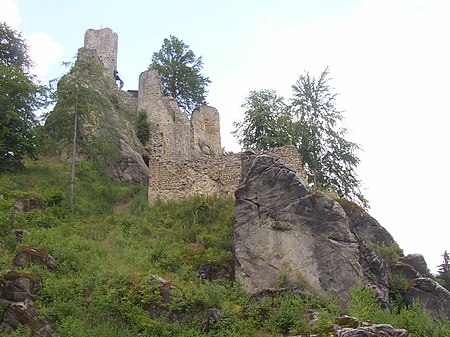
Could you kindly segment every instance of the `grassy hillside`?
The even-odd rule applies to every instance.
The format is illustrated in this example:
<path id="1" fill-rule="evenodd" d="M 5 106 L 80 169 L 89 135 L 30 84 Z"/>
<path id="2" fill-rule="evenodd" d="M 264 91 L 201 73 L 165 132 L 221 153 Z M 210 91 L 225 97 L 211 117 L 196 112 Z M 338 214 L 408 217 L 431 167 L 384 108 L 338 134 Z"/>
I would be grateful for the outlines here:
<path id="1" fill-rule="evenodd" d="M 36 303 L 42 318 L 55 324 L 57 336 L 277 336 L 321 331 L 343 312 L 333 299 L 312 295 L 303 298 L 290 292 L 258 301 L 251 300 L 236 283 L 231 282 L 233 267 L 231 225 L 234 214 L 234 200 L 208 197 L 196 197 L 181 201 L 147 206 L 146 188 L 113 182 L 100 174 L 87 163 L 79 163 L 75 191 L 75 211 L 68 208 L 69 166 L 47 158 L 30 164 L 21 173 L 0 175 L 0 270 L 12 269 L 12 260 L 23 244 L 45 248 L 57 260 L 58 268 L 53 272 L 40 265 L 31 265 L 21 270 L 42 276 L 44 286 Z M 386 314 L 377 307 L 368 288 L 361 287 L 354 292 L 354 303 L 348 311 L 352 314 L 361 313 L 361 318 L 388 323 L 411 330 L 414 336 L 444 336 L 450 329 L 448 322 L 433 322 L 417 307 L 396 311 L 392 314 Z M 43 211 L 15 212 L 14 203 L 28 196 L 33 196 L 46 202 L 47 208 Z M 11 229 L 26 229 L 30 233 L 19 243 Z M 23 326 L 10 336 L 26 336 L 31 333 Z M 312 308 L 319 318 L 313 324 L 307 323 Z"/>

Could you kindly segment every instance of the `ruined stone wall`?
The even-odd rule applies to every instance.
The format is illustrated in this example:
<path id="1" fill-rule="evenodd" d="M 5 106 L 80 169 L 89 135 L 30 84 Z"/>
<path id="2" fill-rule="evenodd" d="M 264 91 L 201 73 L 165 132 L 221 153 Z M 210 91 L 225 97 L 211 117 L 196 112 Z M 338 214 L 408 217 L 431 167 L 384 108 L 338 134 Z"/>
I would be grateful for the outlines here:
<path id="1" fill-rule="evenodd" d="M 184 198 L 196 195 L 216 195 L 234 197 L 234 193 L 238 186 L 241 180 L 241 153 L 232 153 L 230 154 L 223 154 L 217 157 L 204 157 L 196 159 L 183 161 L 177 160 L 168 160 L 160 159 L 155 161 L 151 161 L 149 171 L 149 189 L 148 196 L 150 205 L 158 200 L 165 201 Z M 306 175 L 303 169 L 300 156 L 294 146 L 285 146 L 287 147 L 275 148 L 262 153 L 273 155 L 290 164 L 296 169 L 299 174 L 301 179 L 306 182 Z"/>
<path id="2" fill-rule="evenodd" d="M 190 122 L 188 116 L 179 109 L 176 101 L 172 98 L 162 95 L 160 79 L 156 70 L 148 70 L 140 74 L 139 81 L 138 110 L 142 109 L 146 110 L 149 123 L 150 138 L 149 145 L 150 156 L 155 160 L 162 158 L 169 160 L 173 159 L 182 160 L 187 160 L 191 158 L 190 129 Z"/>
<path id="3" fill-rule="evenodd" d="M 138 98 L 132 95 L 132 94 L 122 90 L 117 90 L 119 105 L 123 108 L 131 112 L 136 113 L 138 110 Z"/>
<path id="4" fill-rule="evenodd" d="M 88 49 L 93 49 L 97 50 L 98 55 L 103 63 L 104 67 L 108 69 L 108 72 L 113 76 L 114 69 L 117 69 L 118 38 L 118 35 L 109 28 L 103 28 L 98 30 L 90 29 L 86 31 L 84 39 L 84 47 Z"/>
<path id="5" fill-rule="evenodd" d="M 192 142 L 192 156 L 195 158 L 205 155 L 216 155 L 222 152 L 221 146 L 220 127 L 220 119 L 218 111 L 213 107 L 207 106 L 205 105 L 194 111 L 193 112 L 191 117 L 192 137 L 191 144 Z"/>
<path id="6" fill-rule="evenodd" d="M 226 154 L 216 157 L 194 159 L 189 161 L 167 160 L 154 161 L 150 163 L 149 174 L 149 189 L 148 196 L 150 205 L 158 200 L 166 201 L 176 199 L 180 199 L 196 195 L 210 195 L 233 196 L 235 189 L 239 184 L 241 171 L 241 156 L 239 152 L 235 154 Z"/>

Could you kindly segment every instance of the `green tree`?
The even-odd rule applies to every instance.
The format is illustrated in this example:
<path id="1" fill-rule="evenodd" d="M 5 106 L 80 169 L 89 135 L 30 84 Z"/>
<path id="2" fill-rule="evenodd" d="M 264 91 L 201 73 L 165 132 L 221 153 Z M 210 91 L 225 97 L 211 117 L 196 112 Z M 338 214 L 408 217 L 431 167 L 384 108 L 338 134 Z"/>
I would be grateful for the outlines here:
<path id="1" fill-rule="evenodd" d="M 442 264 L 440 266 L 439 264 L 438 277 L 440 279 L 442 284 L 446 289 L 450 290 L 450 256 L 446 250 L 442 256 L 444 260 Z"/>
<path id="2" fill-rule="evenodd" d="M 20 33 L 12 29 L 4 23 L 0 23 L 0 171 L 11 170 L 20 166 L 23 159 L 27 157 L 34 159 L 36 154 L 36 129 L 39 124 L 34 112 L 40 108 L 44 107 L 47 102 L 46 87 L 35 83 L 35 76 L 31 74 L 30 70 L 32 63 L 28 55 L 28 48 Z"/>
<path id="3" fill-rule="evenodd" d="M 139 110 L 136 116 L 134 121 L 135 125 L 137 138 L 138 138 L 143 145 L 147 144 L 149 137 L 150 133 L 148 121 L 147 112 L 145 109 L 140 109 L 142 110 Z"/>
<path id="4" fill-rule="evenodd" d="M 275 91 L 267 90 L 251 91 L 242 106 L 246 109 L 244 121 L 233 125 L 237 128 L 233 131 L 243 148 L 254 148 L 258 150 L 290 144 L 295 145 L 300 153 L 310 183 L 316 188 L 335 191 L 339 197 L 347 198 L 367 208 L 369 204 L 360 191 L 360 184 L 355 172 L 359 159 L 355 152 L 359 149 L 359 145 L 345 139 L 346 129 L 339 126 L 343 118 L 341 112 L 336 109 L 335 102 L 337 94 L 333 93 L 329 85 L 329 72 L 327 67 L 317 80 L 308 73 L 299 77 L 293 88 L 294 94 L 289 105 L 285 104 L 282 97 L 277 96 Z"/>
<path id="5" fill-rule="evenodd" d="M 202 57 L 197 58 L 192 50 L 181 40 L 176 37 L 171 35 L 169 39 L 165 39 L 160 51 L 154 53 L 152 57 L 152 62 L 148 69 L 156 69 L 160 75 L 163 93 L 168 96 L 175 98 L 181 109 L 190 115 L 193 110 L 206 103 L 207 87 L 210 83 L 210 79 L 201 74 L 203 67 Z"/>
<path id="6" fill-rule="evenodd" d="M 269 148 L 281 146 L 292 143 L 291 139 L 292 135 L 291 127 L 292 123 L 292 117 L 282 97 L 277 95 L 276 91 L 264 89 L 262 90 L 255 90 L 250 92 L 242 106 L 245 110 L 245 116 L 243 122 L 234 122 L 235 129 L 234 134 L 243 148 L 249 149 L 264 150 Z"/>
<path id="7" fill-rule="evenodd" d="M 102 83 L 112 82 L 106 78 L 104 68 L 94 60 L 89 58 L 78 57 L 78 59 L 67 75 L 64 76 L 59 82 L 56 94 L 57 102 L 54 109 L 49 115 L 46 122 L 47 128 L 51 134 L 52 139 L 57 143 L 60 148 L 71 148 L 71 157 L 72 167 L 70 183 L 70 208 L 74 209 L 74 191 L 77 157 L 82 153 L 87 153 L 92 155 L 100 137 L 95 126 L 95 114 L 92 112 L 100 110 L 109 103 L 106 98 L 99 94 L 98 90 Z"/>
<path id="8" fill-rule="evenodd" d="M 309 181 L 322 189 L 335 191 L 339 197 L 347 198 L 356 202 L 367 208 L 369 204 L 362 194 L 360 188 L 360 182 L 357 177 L 355 170 L 360 161 L 355 152 L 360 149 L 359 145 L 345 139 L 347 130 L 340 125 L 343 118 L 342 112 L 337 110 L 335 105 L 337 94 L 333 92 L 329 84 L 329 71 L 327 67 L 321 74 L 317 80 L 307 72 L 299 78 L 292 87 L 294 93 L 291 102 L 291 108 L 296 119 L 295 126 L 295 133 L 296 145 L 302 157 Z"/>

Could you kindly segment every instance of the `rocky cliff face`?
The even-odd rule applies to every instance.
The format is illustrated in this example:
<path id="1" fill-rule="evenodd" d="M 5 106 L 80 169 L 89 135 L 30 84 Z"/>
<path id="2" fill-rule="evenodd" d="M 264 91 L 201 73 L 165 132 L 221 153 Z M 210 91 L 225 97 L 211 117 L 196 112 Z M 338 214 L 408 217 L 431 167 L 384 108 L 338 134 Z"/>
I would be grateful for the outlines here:
<path id="1" fill-rule="evenodd" d="M 387 309 L 389 304 L 389 287 L 388 274 L 397 275 L 401 274 L 412 280 L 406 295 L 408 303 L 417 299 L 421 301 L 429 314 L 436 316 L 439 311 L 450 317 L 448 312 L 450 293 L 431 280 L 423 277 L 427 269 L 420 254 L 401 258 L 400 262 L 395 263 L 381 256 L 371 247 L 371 243 L 388 246 L 395 243 L 394 239 L 376 220 L 355 204 L 342 200 L 334 200 L 323 194 L 309 191 L 293 168 L 276 157 L 248 152 L 242 155 L 242 181 L 236 192 L 236 217 L 233 227 L 236 277 L 240 279 L 248 292 L 254 294 L 263 292 L 266 288 L 275 288 L 281 284 L 295 287 L 305 283 L 319 293 L 335 295 L 344 305 L 349 304 L 351 289 L 361 280 L 373 289 L 381 306 Z"/>
<path id="2" fill-rule="evenodd" d="M 74 109 L 79 109 L 79 135 L 78 139 L 79 157 L 93 159 L 105 174 L 118 181 L 140 184 L 146 183 L 148 179 L 148 168 L 144 158 L 148 157 L 147 151 L 137 138 L 135 129 L 132 123 L 133 117 L 131 113 L 124 108 L 118 96 L 118 90 L 113 77 L 107 70 L 98 56 L 96 50 L 80 48 L 75 66 L 69 73 L 62 78 L 58 84 L 58 102 L 47 120 L 47 126 L 50 136 L 56 136 L 62 128 L 72 123 Z M 59 138 L 59 151 L 63 160 L 68 160 L 71 154 L 71 147 L 70 137 Z M 96 65 L 101 71 L 92 72 Z M 73 133 L 69 129 L 65 131 L 66 135 Z M 84 113 L 83 117 L 80 112 Z"/>
<path id="3" fill-rule="evenodd" d="M 337 295 L 345 304 L 349 302 L 349 289 L 354 286 L 363 275 L 363 270 L 359 261 L 358 241 L 351 229 L 345 213 L 338 203 L 325 195 L 308 191 L 293 168 L 275 157 L 245 153 L 242 160 L 243 180 L 236 193 L 236 220 L 234 224 L 234 233 L 236 261 L 236 275 L 241 278 L 246 289 L 252 293 L 265 288 L 275 287 L 280 280 L 285 279 L 291 286 L 305 281 L 313 288 L 321 292 Z"/>

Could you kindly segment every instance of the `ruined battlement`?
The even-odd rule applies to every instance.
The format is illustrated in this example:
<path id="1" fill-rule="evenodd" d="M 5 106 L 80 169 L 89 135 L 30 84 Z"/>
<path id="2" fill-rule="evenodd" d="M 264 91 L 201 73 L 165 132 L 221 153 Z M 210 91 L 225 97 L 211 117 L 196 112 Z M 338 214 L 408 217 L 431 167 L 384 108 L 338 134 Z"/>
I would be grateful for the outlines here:
<path id="1" fill-rule="evenodd" d="M 241 178 L 241 153 L 223 154 L 221 145 L 219 112 L 213 107 L 205 105 L 194 111 L 190 118 L 185 112 L 181 111 L 175 99 L 164 95 L 161 88 L 161 83 L 158 72 L 150 69 L 140 73 L 138 90 L 127 91 L 117 90 L 117 99 L 120 106 L 133 113 L 143 110 L 147 113 L 147 117 L 149 128 L 149 138 L 145 146 L 148 152 L 149 180 L 149 190 L 148 197 L 150 203 L 161 200 L 177 199 L 199 194 L 233 196 Z M 113 77 L 117 66 L 117 55 L 118 39 L 117 34 L 107 27 L 99 30 L 89 29 L 85 35 L 85 52 L 89 53 L 98 58 Z M 304 180 L 306 179 L 300 158 L 294 146 L 275 149 L 271 149 L 268 153 L 275 155 L 294 166 Z"/>
<path id="2" fill-rule="evenodd" d="M 149 183 L 148 198 L 150 205 L 159 200 L 164 201 L 186 198 L 191 196 L 200 195 L 218 195 L 226 197 L 233 197 L 236 190 L 240 183 L 242 168 L 241 159 L 242 153 L 230 153 L 212 157 L 206 157 L 189 160 L 180 160 L 164 159 L 156 160 L 149 168 Z M 307 179 L 306 173 L 303 168 L 300 157 L 295 146 L 284 146 L 286 147 L 273 148 L 266 151 L 262 151 L 262 154 L 266 154 L 280 158 L 283 161 L 290 164 L 298 173 L 301 179 L 306 185 Z"/>
<path id="3" fill-rule="evenodd" d="M 109 28 L 103 28 L 98 30 L 88 29 L 85 34 L 84 41 L 84 47 L 87 49 L 93 49 L 97 50 L 98 55 L 103 63 L 104 67 L 107 68 L 112 75 L 117 68 L 118 40 L 118 35 Z"/>

